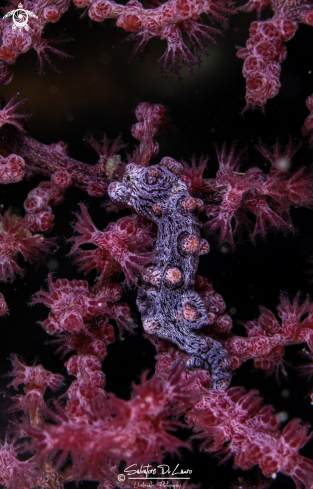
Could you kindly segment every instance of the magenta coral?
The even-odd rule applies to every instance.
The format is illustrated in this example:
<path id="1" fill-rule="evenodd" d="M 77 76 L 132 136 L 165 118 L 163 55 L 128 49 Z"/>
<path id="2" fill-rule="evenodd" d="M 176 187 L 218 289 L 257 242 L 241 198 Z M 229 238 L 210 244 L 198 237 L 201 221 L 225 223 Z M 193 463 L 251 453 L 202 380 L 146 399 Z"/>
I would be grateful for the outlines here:
<path id="1" fill-rule="evenodd" d="M 312 311 L 312 305 L 307 298 L 300 306 L 299 301 L 299 294 L 292 303 L 283 294 L 280 299 L 280 303 L 277 308 L 282 324 L 280 325 L 272 312 L 261 306 L 261 314 L 257 321 L 249 321 L 245 326 L 247 333 L 247 337 L 232 336 L 226 337 L 223 343 L 233 359 L 233 365 L 236 368 L 248 359 L 253 358 L 256 367 L 263 369 L 269 373 L 273 373 L 275 370 L 284 369 L 283 365 L 284 347 L 290 345 L 306 342 L 311 350 L 313 350 L 313 334 Z"/>
<path id="2" fill-rule="evenodd" d="M 27 366 L 20 361 L 16 355 L 11 357 L 11 360 L 13 371 L 6 375 L 14 378 L 8 385 L 8 387 L 13 386 L 17 392 L 19 385 L 24 385 L 23 390 L 26 395 L 14 395 L 14 403 L 10 410 L 18 411 L 21 410 L 30 417 L 33 423 L 37 423 L 41 418 L 41 414 L 46 408 L 44 400 L 44 393 L 48 387 L 53 391 L 59 390 L 63 383 L 63 377 L 58 374 L 53 374 L 42 367 L 42 365 L 38 365 L 31 367 Z"/>
<path id="3" fill-rule="evenodd" d="M 250 27 L 250 36 L 246 44 L 246 48 L 240 48 L 237 53 L 238 57 L 244 59 L 243 74 L 246 79 L 246 105 L 245 110 L 255 106 L 264 107 L 267 99 L 275 97 L 279 91 L 280 85 L 279 77 L 281 69 L 280 65 L 285 59 L 287 55 L 286 47 L 283 42 L 288 41 L 293 37 L 298 28 L 299 23 L 304 23 L 312 25 L 312 11 L 313 6 L 310 1 L 305 1 L 295 2 L 292 0 L 250 0 L 246 5 L 240 8 L 240 10 L 252 11 L 256 9 L 258 13 L 268 7 L 275 13 L 271 19 L 263 21 L 258 20 L 252 23 Z"/>
<path id="4" fill-rule="evenodd" d="M 202 3 L 197 1 L 191 2 L 184 0 L 171 0 L 154 8 L 146 8 L 138 1 L 127 2 L 125 6 L 110 0 L 75 0 L 74 4 L 80 8 L 87 8 L 90 19 L 97 22 L 102 22 L 106 19 L 116 19 L 116 25 L 131 33 L 127 39 L 136 41 L 133 55 L 141 52 L 151 38 L 157 37 L 168 42 L 166 51 L 159 61 L 164 63 L 164 71 L 166 72 L 171 62 L 177 75 L 179 58 L 193 71 L 192 67 L 194 63 L 200 64 L 198 51 L 206 52 L 203 40 L 215 43 L 215 35 L 220 33 L 219 29 L 203 24 L 200 14 L 205 14 L 211 22 L 222 20 L 233 12 L 233 0 L 207 0 Z M 69 0 L 59 0 L 47 6 L 45 2 L 38 0 L 32 3 L 26 0 L 24 7 L 29 10 L 36 18 L 30 18 L 28 32 L 20 29 L 12 32 L 9 20 L 2 20 L 2 46 L 0 50 L 1 70 L 1 83 L 6 84 L 10 82 L 13 76 L 9 66 L 14 63 L 19 55 L 26 52 L 32 48 L 36 50 L 39 60 L 41 73 L 45 60 L 53 66 L 49 56 L 52 53 L 63 57 L 68 55 L 55 47 L 56 41 L 47 40 L 41 36 L 44 27 L 49 23 L 57 22 L 59 18 L 69 7 Z M 182 34 L 188 34 L 191 44 L 191 50 L 186 44 Z"/>
<path id="5" fill-rule="evenodd" d="M 200 162 L 197 170 L 194 162 L 192 167 L 193 175 L 197 171 L 197 182 L 195 185 L 195 178 L 188 169 L 184 171 L 183 178 L 189 187 L 193 196 L 203 199 L 205 211 L 210 220 L 203 227 L 208 234 L 219 233 L 221 243 L 227 242 L 234 246 L 234 237 L 241 238 L 244 233 L 254 242 L 258 236 L 264 237 L 269 230 L 281 230 L 284 234 L 294 231 L 290 216 L 291 206 L 312 206 L 313 198 L 311 189 L 312 173 L 312 167 L 302 168 L 296 172 L 290 172 L 290 160 L 297 150 L 289 144 L 282 153 L 277 142 L 271 152 L 263 144 L 259 144 L 258 149 L 271 164 L 271 170 L 267 175 L 255 166 L 241 173 L 240 164 L 242 157 L 242 152 L 235 153 L 235 146 L 232 146 L 228 154 L 225 144 L 218 152 L 219 169 L 215 179 L 205 179 L 201 177 L 204 167 Z"/>
<path id="6" fill-rule="evenodd" d="M 0 315 L 4 315 L 8 314 L 8 310 L 7 303 L 6 303 L 4 295 L 1 292 L 0 295 Z"/>
<path id="7" fill-rule="evenodd" d="M 0 76 L 1 84 L 6 84 L 10 82 L 13 76 L 10 67 L 16 60 L 19 55 L 24 53 L 32 48 L 36 50 L 40 64 L 40 69 L 42 72 L 44 60 L 51 64 L 49 54 L 52 53 L 62 56 L 68 55 L 54 47 L 52 42 L 41 37 L 42 31 L 49 22 L 55 23 L 63 13 L 68 9 L 70 0 L 57 0 L 53 5 L 47 6 L 46 2 L 38 0 L 34 3 L 26 0 L 23 5 L 25 9 L 31 12 L 28 25 L 28 30 L 20 29 L 12 30 L 9 12 L 12 16 L 12 8 L 7 8 L 6 19 L 1 19 L 1 29 L 2 45 L 0 49 Z M 18 5 L 17 1 L 10 4 L 14 11 Z"/>
<path id="8" fill-rule="evenodd" d="M 24 462 L 17 459 L 17 447 L 7 441 L 0 446 L 0 484 L 8 488 L 21 489 L 34 487 L 34 484 L 36 484 L 37 478 L 34 474 L 35 463 L 31 460 L 25 461 Z"/>
<path id="9" fill-rule="evenodd" d="M 32 234 L 26 222 L 20 218 L 6 211 L 0 224 L 0 281 L 13 281 L 15 274 L 23 275 L 23 271 L 17 262 L 17 258 L 20 253 L 23 256 L 24 260 L 29 262 L 42 261 L 54 243 L 53 239 L 47 239 L 40 235 Z"/>
<path id="10" fill-rule="evenodd" d="M 302 129 L 302 132 L 304 136 L 309 136 L 309 142 L 312 147 L 313 143 L 313 97 L 312 95 L 307 98 L 306 103 L 307 107 L 310 112 L 309 116 L 305 119 Z"/>
<path id="11" fill-rule="evenodd" d="M 241 388 L 233 387 L 226 393 L 214 392 L 204 395 L 201 404 L 195 406 L 195 412 L 191 411 L 187 416 L 188 422 L 192 424 L 195 430 L 201 433 L 197 437 L 204 439 L 203 448 L 210 452 L 216 452 L 226 460 L 233 455 L 235 466 L 248 470 L 257 463 L 266 477 L 275 477 L 278 471 L 291 476 L 294 480 L 298 489 L 303 485 L 308 488 L 312 482 L 313 474 L 313 461 L 298 454 L 298 450 L 310 439 L 307 426 L 303 426 L 298 420 L 293 420 L 288 423 L 281 433 L 279 429 L 279 423 L 270 406 L 261 406 L 261 401 L 257 392 L 253 391 L 246 393 Z"/>
<path id="12" fill-rule="evenodd" d="M 43 322 L 43 327 L 51 334 L 67 331 L 71 333 L 78 332 L 85 328 L 84 321 L 90 321 L 95 317 L 107 312 L 106 303 L 110 298 L 105 295 L 97 295 L 90 293 L 87 281 L 81 280 L 68 281 L 67 279 L 58 279 L 54 284 L 50 274 L 48 281 L 50 292 L 40 291 L 33 297 L 32 304 L 43 303 L 51 309 L 48 319 Z"/>
<path id="13" fill-rule="evenodd" d="M 26 114 L 22 114 L 16 113 L 16 109 L 23 105 L 26 99 L 18 101 L 17 100 L 20 94 L 16 94 L 0 112 L 0 128 L 5 124 L 10 124 L 14 126 L 18 129 L 22 131 L 24 130 L 18 119 L 27 119 L 29 116 Z"/>
<path id="14" fill-rule="evenodd" d="M 12 154 L 6 157 L 1 157 L 0 162 L 0 182 L 3 184 L 14 183 L 18 182 L 22 180 L 25 174 L 24 167 L 25 169 L 25 161 L 19 156 Z"/>
<path id="15" fill-rule="evenodd" d="M 88 272 L 95 269 L 101 272 L 101 280 L 105 282 L 113 275 L 123 270 L 127 284 L 136 283 L 136 277 L 143 268 L 143 266 L 151 261 L 155 255 L 154 252 L 150 251 L 154 243 L 155 238 L 151 224 L 140 219 L 136 216 L 120 218 L 116 223 L 110 223 L 106 229 L 102 232 L 97 229 L 92 222 L 85 206 L 81 205 L 82 215 L 77 215 L 78 221 L 73 226 L 74 230 L 82 235 L 71 238 L 75 243 L 71 251 L 77 255 L 76 261 L 79 265 L 81 270 Z M 96 246 L 96 249 L 85 251 L 79 247 L 86 243 L 90 243 Z"/>
<path id="16" fill-rule="evenodd" d="M 202 393 L 203 397 L 186 414 L 187 423 L 192 427 L 196 433 L 195 438 L 202 439 L 202 450 L 219 455 L 225 461 L 233 457 L 235 467 L 247 470 L 258 464 L 265 477 L 276 478 L 277 472 L 281 472 L 291 476 L 295 482 L 297 489 L 303 484 L 305 488 L 309 488 L 313 480 L 313 461 L 299 454 L 298 450 L 312 437 L 308 432 L 308 426 L 304 426 L 296 419 L 289 422 L 281 432 L 279 425 L 279 421 L 271 406 L 262 406 L 262 400 L 259 396 L 257 391 L 246 392 L 242 387 L 233 387 L 224 392 L 220 390 L 207 390 L 207 374 L 202 372 L 189 388 L 196 393 Z M 156 344 L 158 352 L 157 374 L 162 378 L 166 378 L 171 365 L 177 363 L 179 358 L 173 348 L 161 343 Z"/>
<path id="17" fill-rule="evenodd" d="M 201 16 L 205 14 L 211 24 L 227 20 L 230 15 L 237 12 L 248 12 L 256 10 L 259 19 L 251 24 L 250 35 L 245 48 L 239 48 L 237 56 L 244 59 L 243 74 L 246 79 L 246 109 L 256 106 L 263 108 L 267 100 L 277 95 L 280 87 L 280 64 L 286 59 L 286 48 L 283 42 L 290 40 L 298 29 L 299 23 L 313 25 L 313 6 L 310 1 L 297 2 L 278 0 L 249 0 L 247 4 L 236 9 L 233 0 L 207 0 L 203 2 L 196 0 L 168 0 L 164 4 L 157 2 L 147 6 L 137 1 L 129 1 L 126 5 L 118 4 L 112 0 L 72 0 L 78 8 L 84 8 L 90 19 L 96 22 L 102 22 L 108 19 L 116 19 L 116 26 L 130 33 L 126 39 L 136 41 L 132 56 L 142 53 L 149 40 L 156 37 L 167 42 L 166 52 L 158 60 L 164 64 L 164 74 L 171 66 L 178 77 L 180 58 L 193 74 L 194 64 L 201 65 L 199 53 L 206 53 L 206 42 L 216 43 L 216 35 L 221 34 L 220 29 L 204 23 Z M 50 55 L 54 54 L 63 57 L 69 56 L 56 47 L 63 39 L 47 39 L 41 36 L 48 23 L 56 23 L 70 7 L 70 0 L 58 0 L 48 5 L 40 0 L 32 2 L 25 0 L 24 7 L 29 13 L 28 30 L 20 29 L 12 30 L 9 18 L 17 6 L 17 2 L 12 3 L 13 10 L 5 9 L 6 15 L 0 22 L 1 28 L 0 32 L 2 44 L 0 51 L 0 83 L 5 85 L 11 82 L 13 76 L 10 66 L 15 63 L 18 57 L 32 48 L 37 52 L 41 74 L 46 61 L 54 68 Z M 20 125 L 16 119 L 27 116 L 14 114 L 14 110 L 22 103 L 12 99 L 0 116 L 5 121 L 14 125 Z M 272 18 L 264 21 L 260 20 L 261 12 L 268 7 L 275 13 Z M 189 48 L 184 36 L 189 36 Z"/>
<path id="18" fill-rule="evenodd" d="M 161 382 L 155 377 L 148 382 L 145 376 L 142 377 L 140 386 L 134 386 L 134 391 L 130 401 L 125 401 L 112 395 L 107 399 L 98 397 L 93 401 L 89 401 L 90 415 L 85 408 L 86 422 L 75 423 L 71 416 L 59 408 L 59 414 L 49 413 L 56 424 L 39 427 L 27 426 L 26 430 L 34 439 L 32 448 L 37 450 L 40 455 L 39 460 L 43 461 L 48 454 L 53 455 L 61 449 L 63 453 L 58 461 L 59 467 L 70 452 L 75 466 L 74 478 L 78 480 L 89 474 L 94 478 L 101 480 L 109 475 L 109 467 L 123 458 L 130 463 L 147 463 L 153 459 L 161 460 L 163 451 L 177 452 L 178 447 L 187 445 L 169 432 L 175 430 L 181 423 L 172 417 L 183 412 L 186 407 L 194 404 L 198 398 L 188 389 L 191 381 L 179 381 L 179 372 L 176 368 L 165 383 Z"/>

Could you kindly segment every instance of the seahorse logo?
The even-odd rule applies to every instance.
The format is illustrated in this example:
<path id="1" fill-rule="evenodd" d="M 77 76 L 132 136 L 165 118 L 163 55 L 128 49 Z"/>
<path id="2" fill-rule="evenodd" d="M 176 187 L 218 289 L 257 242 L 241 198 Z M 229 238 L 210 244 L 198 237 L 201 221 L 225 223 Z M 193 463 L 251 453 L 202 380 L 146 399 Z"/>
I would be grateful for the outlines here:
<path id="1" fill-rule="evenodd" d="M 8 18 L 12 16 L 13 20 L 12 30 L 14 31 L 17 29 L 21 30 L 24 28 L 27 32 L 29 29 L 29 27 L 27 23 L 28 21 L 28 17 L 38 18 L 34 13 L 30 11 L 23 8 L 23 4 L 21 2 L 19 5 L 18 3 L 18 8 L 7 13 L 3 18 Z"/>

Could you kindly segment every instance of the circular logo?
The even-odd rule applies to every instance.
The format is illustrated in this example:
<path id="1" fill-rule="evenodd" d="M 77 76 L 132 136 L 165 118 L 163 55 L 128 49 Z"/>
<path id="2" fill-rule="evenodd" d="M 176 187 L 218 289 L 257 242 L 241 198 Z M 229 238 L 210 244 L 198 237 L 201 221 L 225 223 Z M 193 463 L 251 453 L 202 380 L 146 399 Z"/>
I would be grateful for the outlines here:
<path id="1" fill-rule="evenodd" d="M 119 474 L 117 478 L 118 480 L 118 481 L 122 482 L 125 481 L 125 475 L 123 474 Z"/>
<path id="2" fill-rule="evenodd" d="M 14 11 L 13 19 L 14 25 L 20 29 L 21 29 L 26 26 L 28 19 L 28 13 L 26 10 L 22 9 L 18 9 Z"/>

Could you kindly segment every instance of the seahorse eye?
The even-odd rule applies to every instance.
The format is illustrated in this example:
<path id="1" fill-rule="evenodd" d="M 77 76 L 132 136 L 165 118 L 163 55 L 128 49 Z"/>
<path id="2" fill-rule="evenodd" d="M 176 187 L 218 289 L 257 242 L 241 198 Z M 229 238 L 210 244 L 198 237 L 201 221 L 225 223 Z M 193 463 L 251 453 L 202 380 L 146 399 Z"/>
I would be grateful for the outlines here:
<path id="1" fill-rule="evenodd" d="M 130 181 L 131 179 L 130 175 L 128 174 L 124 176 L 124 177 L 126 181 Z"/>

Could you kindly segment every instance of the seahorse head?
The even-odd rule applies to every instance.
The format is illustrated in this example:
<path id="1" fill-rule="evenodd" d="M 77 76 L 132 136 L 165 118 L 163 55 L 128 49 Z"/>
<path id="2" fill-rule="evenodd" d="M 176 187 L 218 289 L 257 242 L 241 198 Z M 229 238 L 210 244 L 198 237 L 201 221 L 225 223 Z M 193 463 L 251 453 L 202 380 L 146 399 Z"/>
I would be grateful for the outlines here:
<path id="1" fill-rule="evenodd" d="M 157 165 L 147 167 L 143 167 L 133 164 L 128 164 L 123 178 L 122 182 L 114 182 L 109 185 L 108 192 L 112 201 L 117 202 L 124 203 L 132 207 L 142 216 L 147 217 L 152 220 L 157 221 L 167 207 L 169 200 L 174 194 L 178 195 L 186 192 L 186 187 L 179 177 L 183 168 L 181 164 L 170 158 L 166 157 Z"/>

